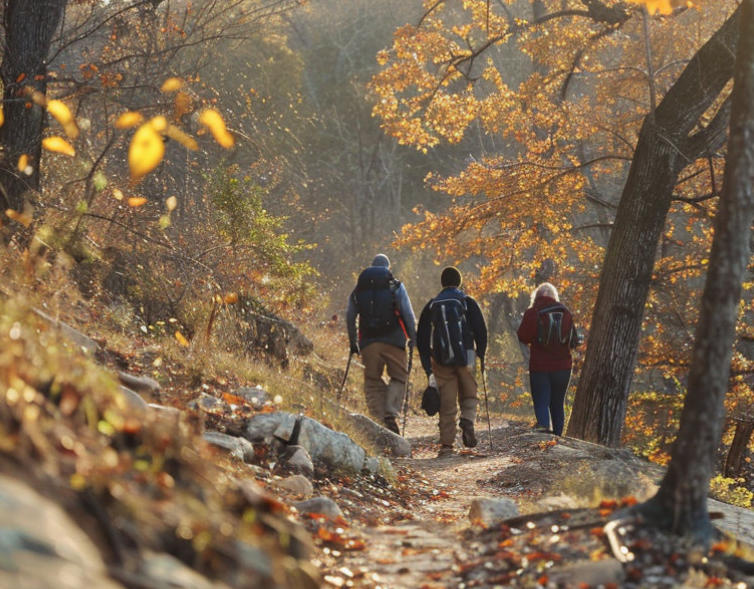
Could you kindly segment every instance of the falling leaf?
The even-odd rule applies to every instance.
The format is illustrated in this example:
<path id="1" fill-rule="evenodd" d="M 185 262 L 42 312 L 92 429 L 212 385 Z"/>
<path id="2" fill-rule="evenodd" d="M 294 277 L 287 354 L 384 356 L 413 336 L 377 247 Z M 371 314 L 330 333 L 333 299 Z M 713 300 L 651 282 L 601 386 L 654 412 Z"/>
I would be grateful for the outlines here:
<path id="1" fill-rule="evenodd" d="M 140 112 L 129 111 L 124 113 L 119 116 L 115 123 L 115 127 L 121 129 L 125 129 L 130 128 L 135 126 L 143 121 L 143 117 Z"/>
<path id="2" fill-rule="evenodd" d="M 28 165 L 29 159 L 28 155 L 24 154 L 23 154 L 19 157 L 18 161 L 17 166 L 18 171 L 25 173 L 24 172 Z"/>
<path id="3" fill-rule="evenodd" d="M 66 133 L 70 138 L 74 139 L 78 137 L 79 131 L 72 114 L 70 110 L 66 104 L 59 100 L 54 99 L 47 102 L 46 107 L 48 111 L 63 127 Z"/>
<path id="4" fill-rule="evenodd" d="M 164 81 L 161 87 L 161 91 L 164 93 L 174 92 L 180 89 L 183 85 L 183 80 L 179 78 L 175 77 L 170 77 Z"/>
<path id="5" fill-rule="evenodd" d="M 142 206 L 147 202 L 147 198 L 143 197 L 130 197 L 127 202 L 130 207 L 134 207 L 134 208 Z"/>
<path id="6" fill-rule="evenodd" d="M 0 127 L 2 127 L 4 123 L 4 114 L 3 109 L 0 105 Z"/>
<path id="7" fill-rule="evenodd" d="M 188 347 L 189 343 L 187 339 L 179 332 L 181 331 L 176 331 L 175 334 L 175 338 L 181 346 Z"/>
<path id="8" fill-rule="evenodd" d="M 161 229 L 165 229 L 171 225 L 171 221 L 169 213 L 164 215 L 161 215 L 159 219 L 158 220 L 158 225 Z"/>
<path id="9" fill-rule="evenodd" d="M 46 150 L 71 156 L 75 156 L 75 150 L 71 144 L 61 137 L 57 136 L 50 136 L 52 137 L 47 137 L 42 140 L 42 147 Z"/>
<path id="10" fill-rule="evenodd" d="M 150 121 L 142 125 L 135 133 L 130 144 L 128 158 L 132 181 L 138 181 L 158 166 L 163 157 L 165 149 L 162 138 Z"/>
<path id="11" fill-rule="evenodd" d="M 116 188 L 114 189 L 113 190 L 113 197 L 117 200 L 123 200 L 124 196 L 121 190 Z"/>
<path id="12" fill-rule="evenodd" d="M 198 150 L 198 145 L 195 139 L 174 125 L 168 125 L 166 131 L 166 135 L 179 143 L 188 149 L 193 150 Z"/>
<path id="13" fill-rule="evenodd" d="M 204 125 L 209 129 L 217 143 L 226 148 L 231 148 L 234 144 L 234 137 L 227 131 L 225 123 L 220 114 L 216 111 L 212 109 L 207 109 L 200 114 L 199 122 Z"/>
<path id="14" fill-rule="evenodd" d="M 177 206 L 178 202 L 176 197 L 174 196 L 170 196 L 172 197 L 167 198 L 165 202 L 166 202 L 166 207 L 168 211 L 174 211 Z"/>

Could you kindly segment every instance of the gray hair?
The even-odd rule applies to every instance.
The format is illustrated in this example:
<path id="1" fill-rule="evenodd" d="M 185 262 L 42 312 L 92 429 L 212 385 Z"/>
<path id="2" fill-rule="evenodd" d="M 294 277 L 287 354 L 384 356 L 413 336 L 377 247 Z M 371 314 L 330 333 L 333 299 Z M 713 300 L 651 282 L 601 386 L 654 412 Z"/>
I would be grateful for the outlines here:
<path id="1" fill-rule="evenodd" d="M 538 285 L 531 294 L 530 306 L 534 305 L 535 300 L 541 296 L 547 296 L 554 299 L 555 301 L 559 301 L 559 297 L 558 292 L 555 286 L 548 282 L 545 282 Z"/>

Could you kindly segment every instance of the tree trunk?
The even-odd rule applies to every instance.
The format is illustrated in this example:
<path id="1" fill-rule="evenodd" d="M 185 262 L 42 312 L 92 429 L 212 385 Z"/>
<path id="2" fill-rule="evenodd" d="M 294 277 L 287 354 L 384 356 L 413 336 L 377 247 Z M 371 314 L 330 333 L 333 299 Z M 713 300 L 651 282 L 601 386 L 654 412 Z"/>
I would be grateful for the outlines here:
<path id="1" fill-rule="evenodd" d="M 642 126 L 632 162 L 616 215 L 601 274 L 597 301 L 593 313 L 588 347 L 568 429 L 568 435 L 612 446 L 619 445 L 645 306 L 657 249 L 678 176 L 688 163 L 720 146 L 724 142 L 727 110 L 721 109 L 708 126 L 692 135 L 703 113 L 712 106 L 733 74 L 735 48 L 738 37 L 738 9 L 694 56 L 653 113 L 648 114 Z"/>
<path id="2" fill-rule="evenodd" d="M 44 108 L 30 102 L 25 89 L 33 89 L 45 95 L 47 84 L 47 58 L 51 43 L 67 4 L 67 0 L 5 0 L 4 25 L 6 35 L 0 74 L 4 88 L 3 105 L 5 123 L 0 129 L 0 145 L 4 149 L 0 162 L 0 193 L 5 200 L 4 207 L 19 210 L 23 207 L 23 194 L 28 190 L 36 190 L 39 185 L 39 168 L 42 133 L 46 117 Z M 27 176 L 17 170 L 18 158 L 24 154 L 28 155 L 33 172 Z"/>
<path id="3" fill-rule="evenodd" d="M 709 481 L 716 465 L 716 451 L 720 441 L 724 412 L 723 400 L 727 389 L 742 283 L 751 254 L 749 240 L 754 214 L 754 0 L 744 0 L 740 6 L 741 21 L 732 98 L 730 129 L 723 190 L 717 215 L 708 271 L 703 294 L 689 378 L 688 391 L 681 417 L 679 433 L 672 451 L 670 464 L 657 493 L 647 504 L 647 510 L 660 514 L 665 520 L 659 522 L 676 534 L 692 537 L 705 543 L 709 542 L 711 527 L 707 506 Z"/>
<path id="4" fill-rule="evenodd" d="M 726 477 L 734 477 L 741 474 L 743 465 L 744 457 L 748 447 L 749 441 L 754 431 L 754 416 L 747 419 L 735 419 L 736 423 L 734 437 L 726 458 L 724 473 Z"/>

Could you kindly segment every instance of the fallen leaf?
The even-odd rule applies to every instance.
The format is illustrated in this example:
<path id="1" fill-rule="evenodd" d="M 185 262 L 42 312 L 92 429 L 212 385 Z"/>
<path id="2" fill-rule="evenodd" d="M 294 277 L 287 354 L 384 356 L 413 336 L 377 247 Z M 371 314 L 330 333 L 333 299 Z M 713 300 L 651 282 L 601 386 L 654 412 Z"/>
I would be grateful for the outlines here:
<path id="1" fill-rule="evenodd" d="M 42 147 L 46 150 L 67 155 L 72 157 L 75 156 L 75 150 L 71 144 L 61 137 L 57 136 L 51 136 L 43 139 L 42 142 Z"/>

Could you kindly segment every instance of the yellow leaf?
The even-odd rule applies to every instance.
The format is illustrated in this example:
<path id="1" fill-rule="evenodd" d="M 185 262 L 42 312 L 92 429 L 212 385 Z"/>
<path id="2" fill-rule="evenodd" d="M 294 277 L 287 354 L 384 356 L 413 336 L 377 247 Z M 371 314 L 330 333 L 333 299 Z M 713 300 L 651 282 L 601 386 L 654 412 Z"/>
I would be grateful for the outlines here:
<path id="1" fill-rule="evenodd" d="M 174 117 L 178 119 L 185 114 L 191 111 L 192 105 L 192 100 L 190 96 L 184 92 L 178 92 L 175 97 L 174 104 Z"/>
<path id="2" fill-rule="evenodd" d="M 183 80 L 179 78 L 175 77 L 170 77 L 164 81 L 161 87 L 161 91 L 165 93 L 177 91 L 181 88 L 183 84 Z"/>
<path id="3" fill-rule="evenodd" d="M 136 208 L 137 207 L 143 206 L 147 201 L 148 200 L 144 197 L 130 197 L 127 202 L 129 206 Z"/>
<path id="4" fill-rule="evenodd" d="M 153 129 L 158 132 L 162 132 L 166 131 L 168 125 L 167 120 L 163 115 L 159 115 L 152 118 L 149 122 Z"/>
<path id="5" fill-rule="evenodd" d="M 168 211 L 173 211 L 177 206 L 178 202 L 176 196 L 172 196 L 166 199 L 166 207 Z"/>
<path id="6" fill-rule="evenodd" d="M 27 227 L 32 223 L 32 215 L 26 212 L 20 213 L 13 209 L 8 209 L 4 212 L 9 218 Z"/>
<path id="7" fill-rule="evenodd" d="M 58 136 L 50 136 L 52 137 L 47 137 L 42 140 L 42 147 L 46 150 L 71 156 L 75 156 L 75 149 L 64 139 Z"/>
<path id="8" fill-rule="evenodd" d="M 24 172 L 28 165 L 28 161 L 29 161 L 28 155 L 24 154 L 23 154 L 18 158 L 17 168 L 20 172 L 24 173 Z"/>
<path id="9" fill-rule="evenodd" d="M 238 295 L 235 293 L 229 293 L 224 296 L 224 302 L 227 304 L 233 304 L 237 302 L 238 300 Z"/>
<path id="10" fill-rule="evenodd" d="M 155 168 L 163 158 L 165 149 L 162 138 L 150 122 L 142 125 L 135 133 L 130 144 L 128 158 L 132 181 L 138 181 Z"/>
<path id="11" fill-rule="evenodd" d="M 166 135 L 172 139 L 173 139 L 188 149 L 193 150 L 198 150 L 198 145 L 195 139 L 174 125 L 168 125 L 166 131 Z"/>
<path id="12" fill-rule="evenodd" d="M 47 110 L 63 127 L 68 136 L 74 139 L 78 137 L 79 131 L 72 114 L 66 104 L 59 100 L 54 99 L 47 102 Z"/>
<path id="13" fill-rule="evenodd" d="M 4 113 L 2 108 L 0 105 L 0 126 L 1 128 L 4 123 Z"/>
<path id="14" fill-rule="evenodd" d="M 133 127 L 142 122 L 143 118 L 140 112 L 129 111 L 124 113 L 119 116 L 115 123 L 115 127 L 120 129 L 124 129 Z"/>
<path id="15" fill-rule="evenodd" d="M 187 339 L 179 332 L 181 331 L 176 331 L 175 334 L 175 338 L 181 346 L 188 347 L 189 343 Z"/>
<path id="16" fill-rule="evenodd" d="M 226 148 L 231 148 L 234 144 L 234 137 L 227 131 L 225 123 L 220 114 L 216 111 L 212 109 L 207 109 L 201 113 L 199 120 L 200 123 L 204 125 L 209 129 L 217 143 Z"/>
<path id="17" fill-rule="evenodd" d="M 113 190 L 113 197 L 117 200 L 123 200 L 124 196 L 121 190 L 120 190 L 116 188 L 114 189 Z"/>

